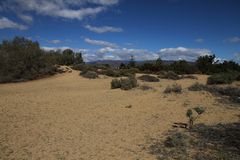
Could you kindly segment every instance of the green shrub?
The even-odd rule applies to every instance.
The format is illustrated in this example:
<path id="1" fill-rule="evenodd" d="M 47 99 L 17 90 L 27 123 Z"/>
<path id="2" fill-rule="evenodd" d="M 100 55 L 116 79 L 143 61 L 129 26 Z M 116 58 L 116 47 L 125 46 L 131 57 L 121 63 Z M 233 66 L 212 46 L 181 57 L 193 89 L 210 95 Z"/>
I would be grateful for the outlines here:
<path id="1" fill-rule="evenodd" d="M 114 89 L 121 88 L 121 80 L 115 79 L 114 78 L 111 82 L 111 89 Z"/>
<path id="2" fill-rule="evenodd" d="M 121 88 L 123 90 L 129 90 L 133 88 L 137 87 L 137 78 L 136 80 L 135 76 L 130 76 L 127 78 L 122 78 L 119 80 L 117 79 L 113 79 L 111 82 L 111 87 L 112 89 Z"/>
<path id="3" fill-rule="evenodd" d="M 168 86 L 164 91 L 164 93 L 168 93 L 166 94 L 174 92 L 175 93 L 181 93 L 182 92 L 182 88 L 181 85 L 175 84 L 171 85 L 173 86 Z"/>
<path id="4" fill-rule="evenodd" d="M 103 73 L 106 75 L 112 77 L 120 77 L 121 75 L 119 71 L 112 69 L 108 69 Z"/>
<path id="5" fill-rule="evenodd" d="M 195 76 L 193 75 L 183 75 L 182 78 L 191 79 L 197 79 L 195 80 L 199 79 Z"/>
<path id="6" fill-rule="evenodd" d="M 173 71 L 170 71 L 166 72 L 162 72 L 162 74 L 158 76 L 159 78 L 168 79 L 177 80 L 181 79 L 181 76 L 180 76 L 174 72 Z"/>
<path id="7" fill-rule="evenodd" d="M 204 85 L 197 82 L 195 83 L 189 87 L 188 86 L 188 90 L 193 91 L 199 91 L 206 90 L 207 87 Z"/>
<path id="8" fill-rule="evenodd" d="M 186 113 L 186 115 L 189 120 L 189 127 L 191 130 L 192 126 L 193 128 L 194 122 L 195 121 L 198 119 L 199 115 L 203 114 L 205 111 L 205 109 L 203 107 L 199 106 L 196 107 L 192 109 L 188 109 Z M 196 117 L 195 115 L 194 117 L 193 111 L 197 113 Z"/>
<path id="9" fill-rule="evenodd" d="M 92 71 L 86 71 L 82 72 L 79 74 L 85 78 L 94 79 L 98 78 L 98 74 L 96 72 Z"/>
<path id="10" fill-rule="evenodd" d="M 137 78 L 139 79 L 146 82 L 159 82 L 159 79 L 153 76 L 149 75 L 143 75 Z"/>
<path id="11" fill-rule="evenodd" d="M 138 88 L 144 91 L 150 90 L 154 90 L 154 88 L 150 86 L 146 85 L 143 85 Z"/>
<path id="12" fill-rule="evenodd" d="M 170 136 L 168 136 L 164 143 L 165 146 L 168 147 L 172 148 L 173 147 L 178 147 L 176 148 L 182 147 L 186 147 L 188 144 L 189 137 L 185 134 L 180 132 L 177 132 Z"/>
<path id="13" fill-rule="evenodd" d="M 208 76 L 207 84 L 211 85 L 214 84 L 229 84 L 233 82 L 235 80 L 236 80 L 238 75 L 235 73 L 218 73 L 220 74 L 215 74 L 209 77 Z"/>
<path id="14" fill-rule="evenodd" d="M 133 88 L 137 87 L 137 80 L 135 76 L 129 76 L 129 77 L 125 79 L 121 79 L 121 89 L 124 90 L 129 90 Z"/>

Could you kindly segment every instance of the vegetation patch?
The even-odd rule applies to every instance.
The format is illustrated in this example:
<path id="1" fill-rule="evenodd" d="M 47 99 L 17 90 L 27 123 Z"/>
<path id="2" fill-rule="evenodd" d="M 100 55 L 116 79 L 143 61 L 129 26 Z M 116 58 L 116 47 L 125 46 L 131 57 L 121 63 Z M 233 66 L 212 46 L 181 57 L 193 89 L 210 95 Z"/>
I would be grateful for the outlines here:
<path id="1" fill-rule="evenodd" d="M 150 86 L 146 85 L 142 85 L 138 88 L 144 91 L 150 90 L 154 90 L 154 88 Z"/>
<path id="2" fill-rule="evenodd" d="M 175 130 L 173 131 L 169 131 L 167 136 L 165 140 L 154 140 L 148 148 L 150 153 L 156 156 L 157 159 L 180 159 L 213 160 L 217 160 L 221 159 L 228 160 L 233 160 L 240 159 L 240 123 L 232 123 L 228 124 L 218 124 L 213 126 L 209 126 L 202 124 L 194 125 L 194 127 L 187 132 L 185 131 L 179 131 Z"/>
<path id="3" fill-rule="evenodd" d="M 229 87 L 231 86 L 226 87 L 222 87 L 214 85 L 205 85 L 197 83 L 194 84 L 188 88 L 188 90 L 193 91 L 203 91 L 201 90 L 207 91 L 216 95 L 225 96 L 227 96 L 229 99 L 230 100 L 237 103 L 240 103 L 240 88 L 236 87 Z"/>
<path id="4" fill-rule="evenodd" d="M 133 88 L 137 87 L 137 80 L 135 76 L 130 76 L 126 78 L 117 79 L 113 79 L 111 82 L 111 89 L 115 89 L 120 88 L 123 90 L 129 90 Z"/>
<path id="5" fill-rule="evenodd" d="M 231 73 L 220 73 L 212 75 L 213 76 L 208 77 L 207 84 L 211 85 L 216 84 L 230 84 L 234 81 L 237 80 L 237 79 L 239 75 L 239 73 L 233 72 Z"/>
<path id="6" fill-rule="evenodd" d="M 207 86 L 203 84 L 201 84 L 197 82 L 195 83 L 189 87 L 188 86 L 188 90 L 193 91 L 199 91 L 206 90 Z"/>
<path id="7" fill-rule="evenodd" d="M 168 86 L 164 91 L 164 93 L 168 94 L 171 93 L 182 93 L 182 89 L 181 85 L 175 84 L 171 85 L 173 86 Z"/>
<path id="8" fill-rule="evenodd" d="M 157 78 L 153 76 L 149 75 L 143 75 L 137 78 L 139 79 L 146 82 L 157 82 L 161 81 Z"/>
<path id="9" fill-rule="evenodd" d="M 166 72 L 161 72 L 161 74 L 157 77 L 164 79 L 168 79 L 177 80 L 181 79 L 181 76 L 180 76 L 174 72 L 173 71 L 170 71 Z"/>
<path id="10" fill-rule="evenodd" d="M 98 74 L 96 72 L 92 71 L 84 71 L 80 73 L 81 76 L 85 78 L 94 79 L 98 78 Z"/>

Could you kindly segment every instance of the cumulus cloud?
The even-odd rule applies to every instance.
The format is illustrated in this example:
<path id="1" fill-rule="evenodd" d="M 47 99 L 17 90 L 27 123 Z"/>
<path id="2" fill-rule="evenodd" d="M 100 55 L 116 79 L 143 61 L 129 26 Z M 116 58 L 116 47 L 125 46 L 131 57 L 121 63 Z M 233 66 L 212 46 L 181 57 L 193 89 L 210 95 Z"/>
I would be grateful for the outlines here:
<path id="1" fill-rule="evenodd" d="M 61 40 L 54 39 L 56 40 L 49 40 L 48 43 L 57 44 L 61 43 Z"/>
<path id="2" fill-rule="evenodd" d="M 200 56 L 209 55 L 213 53 L 210 50 L 206 49 L 198 49 L 190 48 L 178 47 L 176 48 L 164 48 L 159 50 L 159 52 L 158 52 L 162 59 L 173 60 L 183 59 L 185 60 L 192 61 L 198 59 L 196 58 Z"/>
<path id="3" fill-rule="evenodd" d="M 93 45 L 102 46 L 115 48 L 118 47 L 115 43 L 113 43 L 101 40 L 95 40 L 87 38 L 85 38 L 84 41 L 89 44 Z"/>
<path id="4" fill-rule="evenodd" d="M 199 43 L 203 43 L 204 41 L 204 39 L 202 38 L 198 38 L 194 40 Z"/>
<path id="5" fill-rule="evenodd" d="M 17 16 L 25 22 L 28 23 L 32 23 L 33 21 L 33 17 L 29 15 L 20 14 Z"/>
<path id="6" fill-rule="evenodd" d="M 192 61 L 196 60 L 198 56 L 209 55 L 213 53 L 210 50 L 206 49 L 197 49 L 180 47 L 176 48 L 167 48 L 159 49 L 161 50 L 155 52 L 144 49 L 130 48 L 123 48 L 119 47 L 117 48 L 109 47 L 105 47 L 97 49 L 81 49 L 66 47 L 43 47 L 43 49 L 48 50 L 61 50 L 68 49 L 68 48 L 73 50 L 76 52 L 81 52 L 85 61 L 88 62 L 100 60 L 129 60 L 133 55 L 135 59 L 135 60 L 140 61 L 151 60 L 155 60 L 160 57 L 164 60 L 176 60 L 183 59 L 188 61 Z"/>
<path id="7" fill-rule="evenodd" d="M 240 37 L 236 36 L 235 37 L 231 37 L 227 39 L 228 42 L 233 43 L 240 43 Z"/>
<path id="8" fill-rule="evenodd" d="M 41 15 L 64 18 L 69 19 L 76 19 L 81 20 L 86 17 L 94 16 L 101 12 L 102 12 L 107 9 L 108 6 L 113 5 L 118 3 L 118 0 L 6 0 L 1 2 L 0 3 L 0 7 L 4 10 L 8 10 L 20 12 L 34 12 Z M 24 17 L 25 19 L 28 18 L 29 20 L 29 17 Z"/>
<path id="9" fill-rule="evenodd" d="M 9 20 L 9 19 L 5 17 L 1 17 L 0 20 L 0 29 L 4 29 L 8 28 L 15 29 L 24 30 L 28 29 L 28 27 L 24 25 L 20 24 L 17 23 L 12 21 L 13 20 Z"/>
<path id="10" fill-rule="evenodd" d="M 102 48 L 98 50 L 97 49 L 97 53 L 101 53 L 102 57 L 99 57 L 104 59 L 106 56 L 106 54 L 109 58 L 109 55 L 112 59 L 121 60 L 129 60 L 131 56 L 134 56 L 135 59 L 139 61 L 146 60 L 151 60 L 156 59 L 160 56 L 157 53 L 149 51 L 144 49 L 140 49 L 124 48 L 118 48 L 104 47 L 106 48 Z"/>
<path id="11" fill-rule="evenodd" d="M 86 25 L 85 28 L 93 32 L 98 33 L 114 32 L 122 32 L 123 30 L 124 29 L 110 26 L 103 26 L 99 27 L 88 25 Z"/>

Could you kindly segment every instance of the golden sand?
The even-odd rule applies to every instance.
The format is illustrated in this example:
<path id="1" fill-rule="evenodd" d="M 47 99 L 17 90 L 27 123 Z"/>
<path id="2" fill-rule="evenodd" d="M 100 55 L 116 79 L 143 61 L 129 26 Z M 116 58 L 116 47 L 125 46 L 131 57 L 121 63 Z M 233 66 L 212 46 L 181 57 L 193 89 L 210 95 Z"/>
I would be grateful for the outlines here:
<path id="1" fill-rule="evenodd" d="M 173 122 L 187 122 L 185 115 L 187 109 L 199 105 L 204 106 L 207 110 L 200 118 L 198 122 L 207 124 L 226 123 L 239 121 L 240 110 L 229 105 L 218 102 L 216 97 L 206 92 L 189 92 L 186 88 L 195 82 L 206 83 L 207 76 L 198 75 L 198 80 L 187 79 L 175 81 L 171 80 L 162 80 L 156 83 L 139 82 L 140 85 L 145 84 L 154 87 L 154 90 L 143 91 L 139 89 L 135 89 L 128 91 L 123 91 L 119 89 L 111 90 L 110 85 L 112 78 L 108 77 L 103 77 L 93 80 L 86 79 L 79 76 L 78 70 L 71 73 L 66 73 L 48 78 L 28 82 L 7 84 L 0 84 L 0 159 L 18 159 L 71 160 L 151 160 L 156 158 L 143 148 L 147 140 L 154 138 L 164 137 L 164 135 L 172 126 Z M 175 82 L 182 85 L 183 89 L 183 94 L 171 94 L 167 95 L 163 93 L 164 89 Z"/>

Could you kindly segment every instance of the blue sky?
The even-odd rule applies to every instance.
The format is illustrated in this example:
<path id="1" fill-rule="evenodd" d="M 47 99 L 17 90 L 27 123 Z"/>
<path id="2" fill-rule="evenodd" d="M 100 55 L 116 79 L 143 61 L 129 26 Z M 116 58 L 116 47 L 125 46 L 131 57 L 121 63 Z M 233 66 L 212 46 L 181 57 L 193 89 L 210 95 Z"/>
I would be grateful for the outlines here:
<path id="1" fill-rule="evenodd" d="M 179 59 L 194 60 L 200 55 L 213 54 L 222 59 L 232 59 L 236 60 L 236 55 L 240 55 L 240 0 L 0 0 L 0 40 L 13 38 L 15 36 L 24 36 L 40 43 L 41 47 L 45 49 L 60 49 L 71 48 L 77 51 L 83 52 L 84 60 L 89 61 L 111 59 L 116 60 L 129 59 L 132 54 L 138 60 L 144 60 L 155 59 L 160 56 L 163 59 L 171 59 L 175 60 Z"/>

